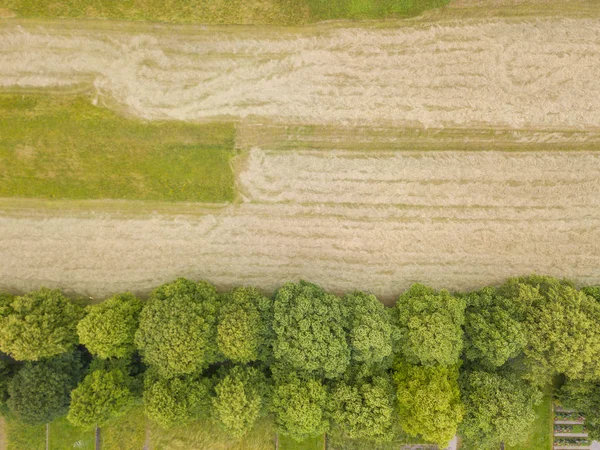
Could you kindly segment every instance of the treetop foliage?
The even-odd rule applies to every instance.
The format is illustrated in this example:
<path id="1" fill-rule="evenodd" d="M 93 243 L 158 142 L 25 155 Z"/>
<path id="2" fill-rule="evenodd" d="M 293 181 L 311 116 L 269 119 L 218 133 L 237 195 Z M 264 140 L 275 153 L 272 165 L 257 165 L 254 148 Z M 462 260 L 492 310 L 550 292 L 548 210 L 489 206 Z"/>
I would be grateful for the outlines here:
<path id="1" fill-rule="evenodd" d="M 464 299 L 455 297 L 445 290 L 438 291 L 420 284 L 414 284 L 405 292 L 401 295 L 396 305 L 401 342 L 400 353 L 407 362 L 429 366 L 438 365 L 453 365 L 458 363 L 463 347 L 463 332 L 464 314 L 466 303 Z"/>
<path id="2" fill-rule="evenodd" d="M 142 302 L 130 293 L 116 295 L 96 305 L 91 305 L 86 308 L 86 316 L 78 323 L 77 328 L 80 343 L 84 345 L 93 354 L 101 358 L 123 358 L 134 351 L 134 336 L 139 324 L 139 315 L 142 309 Z"/>
<path id="3" fill-rule="evenodd" d="M 17 360 L 26 361 L 35 361 L 57 355 L 72 350 L 78 341 L 76 330 L 77 322 L 83 317 L 83 307 L 69 300 L 58 290 L 42 289 L 9 299 L 5 297 L 0 304 L 0 350 Z"/>
<path id="4" fill-rule="evenodd" d="M 196 283 L 185 279 L 179 279 L 171 283 L 167 283 L 155 290 L 141 312 L 139 325 L 134 341 L 147 364 L 155 368 L 162 377 L 169 377 L 196 373 L 217 360 L 217 346 L 215 340 L 217 315 L 219 306 L 218 296 L 215 287 L 205 282 Z"/>
<path id="5" fill-rule="evenodd" d="M 272 301 L 250 286 L 236 289 L 231 293 L 226 295 L 220 309 L 217 330 L 217 340 L 218 348 L 225 358 L 237 363 L 246 363 L 260 359 L 264 361 L 270 356 L 273 336 L 271 327 L 273 310 Z"/>
<path id="6" fill-rule="evenodd" d="M 346 333 L 347 321 L 347 311 L 339 298 L 326 292 L 316 285 L 302 281 L 298 283 L 287 283 L 275 293 L 273 327 L 275 334 L 274 355 L 281 363 L 289 365 L 290 369 L 333 378 L 341 376 L 350 364 L 350 349 L 348 345 Z"/>

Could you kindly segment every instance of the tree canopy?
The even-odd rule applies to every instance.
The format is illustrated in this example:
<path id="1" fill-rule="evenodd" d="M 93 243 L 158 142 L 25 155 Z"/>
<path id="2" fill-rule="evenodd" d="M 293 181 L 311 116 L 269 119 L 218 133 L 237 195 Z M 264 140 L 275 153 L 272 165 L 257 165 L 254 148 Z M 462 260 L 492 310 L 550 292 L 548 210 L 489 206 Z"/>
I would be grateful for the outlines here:
<path id="1" fill-rule="evenodd" d="M 222 377 L 215 386 L 215 396 L 212 400 L 213 410 L 213 416 L 218 424 L 231 435 L 237 438 L 241 438 L 253 427 L 256 422 L 266 411 L 268 396 L 268 389 L 265 375 L 257 368 L 253 367 L 235 366 Z"/>
<path id="2" fill-rule="evenodd" d="M 303 371 L 328 378 L 335 378 L 344 373 L 350 362 L 350 350 L 347 342 L 345 326 L 347 322 L 347 313 L 339 298 L 326 292 L 316 285 L 302 281 L 296 284 L 287 282 L 275 295 L 273 328 L 275 332 L 274 355 L 282 363 L 289 365 L 292 370 Z"/>
<path id="3" fill-rule="evenodd" d="M 351 439 L 362 439 L 376 441 L 390 441 L 393 436 L 393 425 L 395 420 L 394 399 L 394 392 L 392 384 L 389 378 L 385 376 L 378 376 L 370 380 L 358 380 L 352 384 L 344 381 L 337 382 L 331 393 L 329 406 L 333 423 L 340 428 L 343 434 Z"/>
<path id="4" fill-rule="evenodd" d="M 32 425 L 47 423 L 65 414 L 69 408 L 71 390 L 76 386 L 81 376 L 82 365 L 80 355 L 76 352 L 64 354 L 37 362 L 26 362 L 13 377 L 8 387 L 9 397 L 7 404 L 12 414 L 22 422 Z"/>
<path id="5" fill-rule="evenodd" d="M 466 411 L 464 419 L 460 427 L 460 434 L 467 443 L 479 449 L 486 450 L 497 450 L 503 442 L 511 447 L 524 443 L 528 437 L 532 426 L 536 418 L 534 407 L 540 401 L 542 396 L 540 391 L 525 381 L 514 376 L 480 371 L 474 371 L 464 375 L 461 380 L 462 396 Z"/>
<path id="6" fill-rule="evenodd" d="M 293 372 L 283 378 L 275 381 L 275 387 L 271 406 L 271 410 L 274 414 L 278 431 L 282 434 L 287 435 L 298 441 L 319 435 L 327 431 L 329 427 L 329 422 L 326 409 L 328 397 L 327 390 L 320 380 L 313 378 L 302 378 Z"/>
<path id="7" fill-rule="evenodd" d="M 73 425 L 86 429 L 90 429 L 96 426 L 101 427 L 111 420 L 125 414 L 134 401 L 134 397 L 130 389 L 131 381 L 126 373 L 118 369 L 111 370 L 96 370 L 88 374 L 84 379 L 71 393 L 71 403 L 67 418 Z"/>
<path id="8" fill-rule="evenodd" d="M 184 376 L 167 379 L 158 376 L 155 371 L 147 371 L 145 379 L 143 396 L 146 416 L 164 428 L 168 428 L 177 425 L 184 425 L 206 414 L 207 410 L 206 405 L 208 401 L 210 385 L 209 380 L 191 376 Z"/>
<path id="9" fill-rule="evenodd" d="M 86 316 L 77 324 L 77 330 L 80 342 L 93 354 L 101 358 L 124 358 L 134 351 L 134 336 L 139 324 L 139 315 L 142 309 L 142 304 L 140 300 L 130 293 L 116 295 L 96 305 L 91 305 L 86 308 Z"/>
<path id="10" fill-rule="evenodd" d="M 413 364 L 432 365 L 453 365 L 458 362 L 463 348 L 463 334 L 464 312 L 466 304 L 464 299 L 454 297 L 444 290 L 437 292 L 433 289 L 420 284 L 414 284 L 405 292 L 401 295 L 396 305 L 398 316 L 398 325 L 401 337 L 400 352 L 406 361 Z"/>
<path id="11" fill-rule="evenodd" d="M 401 425 L 405 432 L 412 436 L 421 435 L 425 440 L 438 444 L 441 448 L 445 448 L 456 433 L 458 425 L 462 420 L 464 412 L 464 408 L 461 402 L 458 384 L 458 368 L 454 366 L 435 366 L 431 367 L 415 366 L 404 363 L 398 363 L 395 368 L 394 379 L 397 388 L 398 410 Z"/>
<path id="12" fill-rule="evenodd" d="M 358 291 L 344 296 L 343 302 L 349 312 L 349 339 L 352 359 L 357 362 L 367 364 L 377 364 L 381 362 L 392 354 L 392 326 L 389 315 L 384 305 L 373 295 Z"/>
<path id="13" fill-rule="evenodd" d="M 83 315 L 83 308 L 62 295 L 60 291 L 43 288 L 25 295 L 12 298 L 10 302 L 4 300 L 0 305 L 0 350 L 17 360 L 26 361 L 35 361 L 71 351 L 74 347 L 78 340 L 76 330 L 77 323 Z"/>
<path id="14" fill-rule="evenodd" d="M 499 296 L 496 289 L 492 287 L 487 287 L 479 291 L 471 293 L 466 296 L 467 304 L 467 310 L 465 316 L 465 347 L 464 352 L 466 359 L 476 362 L 487 368 L 500 367 L 508 361 L 520 355 L 527 342 L 526 328 L 523 322 L 522 312 L 512 299 L 507 299 Z"/>
<path id="15" fill-rule="evenodd" d="M 217 341 L 220 352 L 228 359 L 236 363 L 246 363 L 260 359 L 264 360 L 269 356 L 272 337 L 271 325 L 272 319 L 272 301 L 261 294 L 254 288 L 238 288 L 224 298 L 219 314 L 219 319 L 217 329 Z"/>
<path id="16" fill-rule="evenodd" d="M 205 282 L 196 283 L 185 279 L 179 279 L 174 282 L 165 284 L 154 291 L 141 313 L 139 328 L 135 335 L 135 343 L 140 350 L 145 362 L 154 367 L 162 377 L 170 377 L 195 373 L 203 369 L 216 360 L 217 350 L 215 335 L 216 331 L 216 322 L 219 303 L 215 287 Z"/>
<path id="17" fill-rule="evenodd" d="M 578 380 L 567 380 L 565 384 L 559 389 L 557 397 L 561 405 L 567 408 L 573 409 L 584 415 L 585 419 L 585 425 L 590 438 L 594 440 L 600 440 L 600 384 L 597 382 L 589 382 Z"/>

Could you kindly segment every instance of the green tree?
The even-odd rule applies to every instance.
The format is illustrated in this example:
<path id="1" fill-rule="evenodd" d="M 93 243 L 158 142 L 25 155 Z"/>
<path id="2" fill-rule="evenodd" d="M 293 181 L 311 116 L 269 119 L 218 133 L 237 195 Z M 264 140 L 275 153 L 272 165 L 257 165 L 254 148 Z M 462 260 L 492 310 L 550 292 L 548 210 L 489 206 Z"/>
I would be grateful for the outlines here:
<path id="1" fill-rule="evenodd" d="M 123 358 L 131 354 L 134 349 L 134 336 L 139 324 L 139 315 L 142 309 L 142 304 L 140 300 L 130 293 L 116 295 L 96 305 L 91 305 L 86 308 L 87 315 L 78 323 L 77 328 L 80 342 L 93 354 L 101 358 Z"/>
<path id="2" fill-rule="evenodd" d="M 103 426 L 112 419 L 119 417 L 125 414 L 134 401 L 134 397 L 130 389 L 131 380 L 128 375 L 121 370 L 96 370 L 88 374 L 71 394 L 71 403 L 67 418 L 73 425 L 86 429 Z"/>
<path id="3" fill-rule="evenodd" d="M 216 331 L 216 320 L 219 303 L 215 287 L 205 282 L 196 283 L 182 278 L 171 283 L 167 283 L 155 290 L 140 314 L 140 324 L 135 336 L 135 344 L 140 350 L 145 362 L 154 367 L 163 378 L 196 373 L 216 360 L 217 350 L 215 335 Z"/>
<path id="4" fill-rule="evenodd" d="M 492 368 L 501 366 L 511 359 L 515 358 L 521 354 L 527 342 L 526 330 L 521 311 L 512 299 L 506 299 L 499 296 L 496 289 L 492 287 L 487 287 L 479 291 L 471 293 L 466 296 L 467 304 L 467 310 L 465 316 L 465 347 L 464 352 L 466 359 L 479 363 L 485 367 Z"/>
<path id="5" fill-rule="evenodd" d="M 240 438 L 252 429 L 257 420 L 266 412 L 267 396 L 268 391 L 265 376 L 258 368 L 252 367 L 236 366 L 226 373 L 215 386 L 215 396 L 212 401 L 214 418 L 219 425 L 232 436 Z"/>
<path id="6" fill-rule="evenodd" d="M 369 380 L 361 380 L 350 384 L 342 380 L 336 384 L 331 393 L 329 406 L 332 420 L 341 430 L 344 435 L 351 439 L 362 439 L 380 442 L 389 441 L 393 438 L 393 427 L 395 418 L 394 409 L 394 394 L 393 387 L 388 377 L 379 376 Z"/>
<path id="7" fill-rule="evenodd" d="M 600 301 L 600 286 L 588 286 L 582 288 L 581 291 L 587 295 L 593 298 L 597 301 Z"/>
<path id="8" fill-rule="evenodd" d="M 303 379 L 297 373 L 290 373 L 284 377 L 276 380 L 271 409 L 274 414 L 277 428 L 281 434 L 288 435 L 297 441 L 302 441 L 311 437 L 317 436 L 327 431 L 329 427 L 329 422 L 326 411 L 328 397 L 326 389 L 320 380 L 312 378 Z"/>
<path id="9" fill-rule="evenodd" d="M 511 447 L 524 443 L 527 439 L 532 426 L 536 418 L 534 406 L 541 401 L 542 396 L 540 391 L 523 380 L 513 376 L 504 376 L 499 373 L 491 373 L 480 371 L 473 371 L 463 376 L 461 381 L 462 391 L 462 396 L 466 411 L 464 419 L 460 427 L 460 434 L 467 443 L 474 448 L 485 450 L 497 450 L 503 442 Z"/>
<path id="10" fill-rule="evenodd" d="M 237 363 L 246 363 L 260 359 L 265 361 L 269 354 L 272 341 L 272 301 L 258 292 L 255 288 L 244 287 L 236 289 L 225 297 L 219 312 L 219 319 L 217 329 L 217 341 L 219 349 L 225 358 Z"/>
<path id="11" fill-rule="evenodd" d="M 35 361 L 71 351 L 77 342 L 76 326 L 83 314 L 83 308 L 63 296 L 59 290 L 52 290 L 43 288 L 15 298 L 10 303 L 3 301 L 0 310 L 0 350 L 17 360 L 26 361 Z"/>
<path id="12" fill-rule="evenodd" d="M 37 362 L 28 362 L 24 364 L 12 379 L 8 387 L 9 397 L 7 404 L 12 414 L 22 422 L 33 425 L 48 423 L 67 412 L 70 400 L 70 393 L 77 384 L 81 375 L 82 365 L 79 352 L 64 354 Z"/>
<path id="13" fill-rule="evenodd" d="M 352 357 L 354 361 L 366 364 L 377 364 L 381 362 L 392 354 L 392 326 L 389 315 L 384 305 L 373 295 L 358 291 L 347 295 L 342 299 L 349 312 L 349 339 Z"/>
<path id="14" fill-rule="evenodd" d="M 143 396 L 146 416 L 161 426 L 167 428 L 177 425 L 184 425 L 207 414 L 206 405 L 208 401 L 210 385 L 208 379 L 201 379 L 191 376 L 184 376 L 167 379 L 161 377 L 154 371 L 150 370 L 146 372 Z"/>
<path id="15" fill-rule="evenodd" d="M 456 433 L 458 425 L 462 420 L 464 412 L 464 408 L 460 400 L 460 393 L 458 385 L 458 368 L 454 366 L 435 366 L 431 367 L 415 366 L 404 363 L 398 363 L 395 368 L 394 379 L 397 387 L 398 413 L 401 425 L 405 432 L 412 436 L 420 435 L 427 441 L 435 443 L 444 449 Z"/>
<path id="16" fill-rule="evenodd" d="M 600 378 L 600 360 L 596 357 L 600 352 L 600 303 L 575 288 L 567 282 L 547 277 L 534 276 L 511 279 L 500 289 L 505 296 L 510 295 L 525 308 L 525 321 L 528 343 L 524 351 L 526 364 L 530 372 L 528 376 L 531 380 L 541 383 L 548 381 L 554 374 L 564 374 L 572 379 L 591 380 Z"/>
<path id="17" fill-rule="evenodd" d="M 401 340 L 400 352 L 406 361 L 414 364 L 431 365 L 453 365 L 458 362 L 463 346 L 463 336 L 464 312 L 466 303 L 464 299 L 454 297 L 444 290 L 437 292 L 433 289 L 420 284 L 414 284 L 404 293 L 400 297 L 395 307 L 398 313 L 398 323 Z"/>
<path id="18" fill-rule="evenodd" d="M 594 440 L 600 440 L 600 384 L 597 382 L 588 382 L 577 380 L 567 380 L 558 392 L 558 400 L 562 406 L 579 411 L 585 418 L 585 425 L 590 438 Z"/>
<path id="19" fill-rule="evenodd" d="M 289 365 L 292 370 L 302 371 L 329 378 L 335 378 L 344 373 L 350 362 L 350 350 L 347 343 L 345 327 L 348 315 L 339 298 L 326 292 L 316 285 L 301 281 L 299 284 L 287 283 L 277 291 L 274 304 L 274 320 L 273 327 L 275 332 L 274 355 L 282 363 Z"/>

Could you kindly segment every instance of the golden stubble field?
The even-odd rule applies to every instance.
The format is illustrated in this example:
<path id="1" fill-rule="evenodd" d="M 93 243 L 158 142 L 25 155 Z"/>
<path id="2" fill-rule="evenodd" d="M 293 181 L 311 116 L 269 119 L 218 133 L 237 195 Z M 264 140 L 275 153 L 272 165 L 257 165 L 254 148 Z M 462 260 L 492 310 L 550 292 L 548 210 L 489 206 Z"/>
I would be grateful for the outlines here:
<path id="1" fill-rule="evenodd" d="M 546 19 L 532 20 L 482 19 L 398 27 L 352 28 L 328 25 L 299 29 L 185 28 L 185 32 L 171 33 L 166 25 L 146 26 L 142 32 L 124 24 L 111 32 L 95 26 L 0 22 L 0 85 L 6 87 L 92 89 L 98 102 L 140 118 L 200 121 L 226 117 L 255 126 L 293 124 L 378 127 L 469 128 L 526 131 L 521 151 L 502 151 L 498 140 L 463 151 L 462 145 L 439 138 L 434 151 L 409 149 L 390 138 L 382 149 L 368 143 L 350 150 L 338 135 L 321 135 L 318 150 L 306 144 L 240 145 L 242 156 L 236 164 L 239 201 L 219 208 L 169 207 L 170 213 L 141 208 L 137 213 L 120 214 L 118 204 L 85 211 L 5 208 L 0 219 L 0 288 L 25 290 L 44 285 L 84 293 L 95 298 L 124 290 L 145 291 L 176 276 L 208 279 L 221 287 L 250 283 L 271 291 L 287 280 L 308 279 L 340 293 L 361 287 L 389 300 L 415 281 L 453 289 L 469 289 L 533 271 L 572 278 L 581 284 L 600 283 L 600 155 L 586 134 L 600 131 L 600 19 Z M 562 151 L 561 144 L 580 143 L 581 151 Z M 554 144 L 553 151 L 539 151 L 538 144 Z"/>

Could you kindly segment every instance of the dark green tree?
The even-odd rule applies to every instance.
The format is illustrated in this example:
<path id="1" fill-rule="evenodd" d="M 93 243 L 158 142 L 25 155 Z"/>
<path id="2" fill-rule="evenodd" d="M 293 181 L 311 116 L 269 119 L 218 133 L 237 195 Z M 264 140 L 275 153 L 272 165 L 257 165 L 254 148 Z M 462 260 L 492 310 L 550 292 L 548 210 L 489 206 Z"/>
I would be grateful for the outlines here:
<path id="1" fill-rule="evenodd" d="M 217 329 L 217 341 L 220 352 L 228 359 L 236 363 L 246 363 L 260 359 L 265 361 L 271 352 L 272 338 L 272 301 L 258 292 L 255 288 L 244 287 L 236 289 L 225 297 L 219 312 L 219 319 Z"/>
<path id="2" fill-rule="evenodd" d="M 0 350 L 17 360 L 26 361 L 35 361 L 71 351 L 77 343 L 76 325 L 83 315 L 83 308 L 63 296 L 59 290 L 52 290 L 43 288 L 18 297 L 14 297 L 9 304 L 5 300 L 0 308 Z"/>
<path id="3" fill-rule="evenodd" d="M 464 419 L 460 427 L 460 434 L 469 446 L 483 450 L 497 450 L 503 443 L 513 447 L 523 443 L 527 440 L 532 426 L 536 418 L 535 405 L 541 401 L 542 396 L 540 391 L 525 381 L 515 376 L 481 371 L 474 371 L 464 375 L 461 380 L 462 396 L 466 411 Z"/>
<path id="4" fill-rule="evenodd" d="M 400 297 L 395 307 L 398 313 L 398 323 L 401 340 L 400 352 L 406 361 L 413 364 L 432 365 L 452 365 L 457 364 L 463 348 L 463 334 L 464 314 L 466 303 L 464 299 L 454 297 L 444 290 L 437 292 L 433 289 L 420 284 L 414 284 L 404 293 Z"/>
<path id="5" fill-rule="evenodd" d="M 254 367 L 236 366 L 222 376 L 215 387 L 215 396 L 212 400 L 214 419 L 222 428 L 235 438 L 241 438 L 251 430 L 258 419 L 266 413 L 269 392 L 266 379 L 262 371 Z"/>
<path id="6" fill-rule="evenodd" d="M 388 376 L 377 376 L 369 380 L 362 379 L 351 383 L 343 381 L 337 382 L 331 393 L 329 405 L 332 421 L 340 429 L 344 436 L 351 439 L 361 439 L 380 442 L 390 441 L 393 437 L 393 426 L 396 419 L 394 408 L 394 388 Z"/>
<path id="7" fill-rule="evenodd" d="M 274 304 L 274 320 L 273 327 L 275 332 L 274 355 L 281 363 L 288 365 L 291 369 L 329 378 L 335 378 L 344 373 L 350 362 L 350 352 L 346 335 L 347 313 L 339 298 L 326 292 L 316 285 L 301 281 L 299 284 L 287 283 L 277 291 Z"/>
<path id="8" fill-rule="evenodd" d="M 329 422 L 326 411 L 328 398 L 327 390 L 320 380 L 312 378 L 304 378 L 295 373 L 290 373 L 281 378 L 276 379 L 273 397 L 270 410 L 274 413 L 277 428 L 280 433 L 286 435 L 297 441 L 302 441 L 308 438 L 320 435 L 328 430 Z"/>
<path id="9" fill-rule="evenodd" d="M 465 316 L 465 346 L 464 353 L 466 358 L 490 369 L 501 366 L 511 359 L 518 357 L 522 352 L 527 342 L 526 329 L 522 312 L 512 299 L 507 299 L 499 296 L 496 289 L 492 287 L 486 287 L 479 291 L 468 294 L 465 298 L 467 302 L 467 310 Z"/>
<path id="10" fill-rule="evenodd" d="M 82 374 L 82 363 L 78 352 L 64 354 L 37 362 L 26 362 L 13 377 L 8 387 L 9 398 L 7 403 L 11 413 L 21 421 L 28 424 L 33 425 L 48 423 L 67 412 L 70 401 L 70 394 L 77 384 Z"/>
<path id="11" fill-rule="evenodd" d="M 78 323 L 77 328 L 80 342 L 93 354 L 101 358 L 125 358 L 134 351 L 134 336 L 139 324 L 139 316 L 142 309 L 142 303 L 138 298 L 129 293 L 116 295 L 96 305 L 91 305 L 86 308 L 87 315 Z"/>
<path id="12" fill-rule="evenodd" d="M 586 286 L 588 287 L 584 287 L 580 290 L 583 292 L 587 295 L 593 298 L 597 301 L 600 301 L 600 286 Z"/>
<path id="13" fill-rule="evenodd" d="M 378 364 L 392 354 L 392 329 L 391 318 L 383 304 L 373 295 L 358 291 L 347 295 L 343 298 L 343 302 L 349 312 L 349 340 L 352 359 L 358 363 L 369 364 Z"/>
<path id="14" fill-rule="evenodd" d="M 165 378 L 196 373 L 215 361 L 217 356 L 216 333 L 216 324 L 219 302 L 215 287 L 205 282 L 196 283 L 182 278 L 173 282 L 165 284 L 154 291 L 141 313 L 139 328 L 135 335 L 135 343 L 142 355 L 145 362 L 156 369 L 161 376 Z"/>
<path id="15" fill-rule="evenodd" d="M 434 443 L 443 448 L 447 447 L 450 441 L 456 433 L 458 425 L 462 420 L 464 413 L 464 408 L 461 402 L 458 384 L 458 368 L 454 366 L 435 366 L 431 367 L 415 366 L 404 363 L 398 363 L 395 368 L 394 379 L 397 388 L 398 410 L 401 425 L 405 432 L 412 436 L 421 435 L 426 441 Z"/>
<path id="16" fill-rule="evenodd" d="M 86 429 L 91 429 L 96 426 L 101 427 L 113 419 L 124 415 L 133 404 L 134 398 L 130 388 L 132 381 L 128 374 L 118 369 L 112 370 L 96 370 L 88 374 L 80 384 L 71 392 L 71 402 L 67 418 L 73 425 Z"/>
<path id="17" fill-rule="evenodd" d="M 207 414 L 208 410 L 207 405 L 209 401 L 210 381 L 193 376 L 183 376 L 166 379 L 159 376 L 155 371 L 150 370 L 146 372 L 143 397 L 144 401 L 146 416 L 164 428 L 168 428 L 177 425 L 184 425 Z"/>

